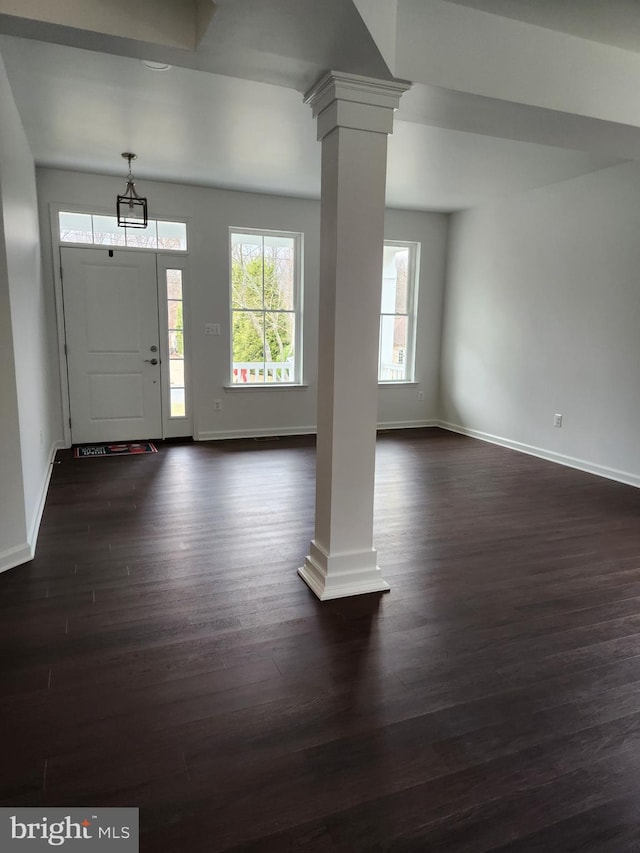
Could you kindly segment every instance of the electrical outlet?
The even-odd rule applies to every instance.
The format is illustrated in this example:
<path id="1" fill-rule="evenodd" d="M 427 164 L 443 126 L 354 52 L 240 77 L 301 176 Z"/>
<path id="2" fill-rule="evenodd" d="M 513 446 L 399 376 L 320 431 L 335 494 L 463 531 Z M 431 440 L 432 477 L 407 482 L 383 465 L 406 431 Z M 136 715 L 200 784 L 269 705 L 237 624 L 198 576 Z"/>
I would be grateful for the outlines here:
<path id="1" fill-rule="evenodd" d="M 220 324 L 216 323 L 206 323 L 205 326 L 205 335 L 209 335 L 218 336 L 221 334 L 221 328 Z"/>
<path id="2" fill-rule="evenodd" d="M 562 414 L 555 414 L 554 417 L 554 426 L 558 428 L 562 428 Z"/>
<path id="3" fill-rule="evenodd" d="M 418 391 L 417 397 L 420 401 L 424 400 L 424 392 L 422 391 Z"/>
<path id="4" fill-rule="evenodd" d="M 214 402 L 214 410 L 217 411 L 221 411 L 222 409 L 222 401 L 219 399 L 215 399 Z"/>

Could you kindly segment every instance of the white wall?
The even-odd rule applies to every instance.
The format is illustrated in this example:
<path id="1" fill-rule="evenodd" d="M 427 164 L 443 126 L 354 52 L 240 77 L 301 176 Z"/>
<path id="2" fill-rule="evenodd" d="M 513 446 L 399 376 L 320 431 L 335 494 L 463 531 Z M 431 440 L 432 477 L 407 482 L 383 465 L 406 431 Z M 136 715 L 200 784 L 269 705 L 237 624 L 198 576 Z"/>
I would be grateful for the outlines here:
<path id="1" fill-rule="evenodd" d="M 17 396 L 7 270 L 2 210 L 0 205 L 0 363 L 2 367 L 0 373 L 0 572 L 29 558 L 24 504 Z"/>
<path id="2" fill-rule="evenodd" d="M 136 188 L 148 196 L 150 217 L 188 218 L 190 243 L 189 301 L 188 312 L 191 318 L 192 391 L 195 435 L 201 439 L 254 435 L 314 432 L 316 423 L 316 389 L 319 247 L 319 201 L 243 193 L 139 180 Z M 304 379 L 307 389 L 224 390 L 229 371 L 229 285 L 228 230 L 230 226 L 304 232 Z M 380 389 L 380 422 L 385 425 L 417 425 L 429 422 L 437 416 L 439 333 L 448 219 L 445 215 L 389 210 L 386 217 L 386 238 L 422 242 L 422 260 L 417 377 L 421 386 Z M 47 285 L 53 293 L 52 250 L 48 229 L 49 204 L 79 206 L 111 213 L 123 179 L 45 169 L 37 170 Z M 224 332 L 220 337 L 204 336 L 204 323 L 220 323 Z M 214 411 L 214 399 L 222 399 L 223 411 Z M 418 389 L 424 391 L 424 401 L 417 400 Z"/>
<path id="3" fill-rule="evenodd" d="M 639 388 L 640 343 L 640 164 L 628 163 L 452 216 L 443 330 L 442 365 L 442 420 L 484 437 L 488 436 L 560 461 L 640 485 L 640 397 Z M 555 412 L 563 415 L 562 429 L 552 426 Z"/>
<path id="4" fill-rule="evenodd" d="M 4 67 L 0 57 L 0 207 L 2 227 L 0 261 L 0 308 L 2 315 L 2 413 L 2 496 L 0 500 L 0 570 L 8 568 L 32 556 L 50 472 L 50 462 L 60 430 L 52 428 L 46 310 L 41 271 L 41 259 L 34 163 L 13 99 Z"/>

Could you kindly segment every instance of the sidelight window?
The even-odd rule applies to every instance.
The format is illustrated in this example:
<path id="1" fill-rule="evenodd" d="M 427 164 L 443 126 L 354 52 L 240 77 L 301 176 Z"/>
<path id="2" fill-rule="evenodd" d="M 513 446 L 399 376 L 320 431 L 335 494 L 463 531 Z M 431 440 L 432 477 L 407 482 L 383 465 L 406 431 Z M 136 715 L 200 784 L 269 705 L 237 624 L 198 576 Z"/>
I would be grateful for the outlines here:
<path id="1" fill-rule="evenodd" d="M 186 413 L 186 395 L 184 345 L 184 314 L 182 269 L 166 269 L 166 280 L 169 371 L 170 417 L 184 417 Z"/>

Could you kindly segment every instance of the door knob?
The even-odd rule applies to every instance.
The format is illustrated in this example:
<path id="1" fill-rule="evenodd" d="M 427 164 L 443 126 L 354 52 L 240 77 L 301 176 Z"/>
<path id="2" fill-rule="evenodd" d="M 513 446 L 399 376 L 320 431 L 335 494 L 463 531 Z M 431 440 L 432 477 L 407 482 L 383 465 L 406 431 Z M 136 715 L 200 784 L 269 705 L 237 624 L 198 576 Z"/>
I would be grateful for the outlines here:
<path id="1" fill-rule="evenodd" d="M 157 358 L 153 358 L 151 359 L 144 359 L 145 363 L 149 363 L 153 365 L 154 365 L 158 364 L 158 360 Z"/>

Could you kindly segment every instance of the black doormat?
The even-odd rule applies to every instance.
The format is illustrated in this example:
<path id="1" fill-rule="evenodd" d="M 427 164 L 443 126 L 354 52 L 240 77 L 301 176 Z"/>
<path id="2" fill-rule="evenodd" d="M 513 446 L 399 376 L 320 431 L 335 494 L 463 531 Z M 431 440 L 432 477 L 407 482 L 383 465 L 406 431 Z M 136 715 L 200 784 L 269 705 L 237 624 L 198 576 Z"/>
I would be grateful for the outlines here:
<path id="1" fill-rule="evenodd" d="M 83 445 L 74 447 L 74 458 L 94 458 L 108 456 L 139 455 L 149 453 L 158 453 L 157 449 L 152 442 L 122 442 L 118 443 L 109 443 L 89 445 Z"/>

